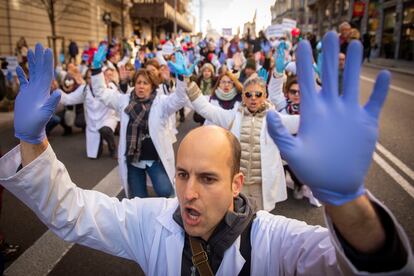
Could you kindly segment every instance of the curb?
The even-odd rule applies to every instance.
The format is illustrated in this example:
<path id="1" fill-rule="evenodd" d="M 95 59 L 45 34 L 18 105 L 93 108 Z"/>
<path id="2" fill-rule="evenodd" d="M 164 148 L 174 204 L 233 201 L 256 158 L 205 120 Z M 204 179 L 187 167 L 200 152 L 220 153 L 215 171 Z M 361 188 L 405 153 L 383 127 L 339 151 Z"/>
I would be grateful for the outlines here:
<path id="1" fill-rule="evenodd" d="M 369 63 L 364 63 L 363 66 L 364 66 L 377 69 L 386 69 L 392 72 L 400 73 L 403 74 L 407 75 L 414 76 L 414 70 L 407 70 L 399 68 L 386 66 L 382 66 L 377 64 Z"/>

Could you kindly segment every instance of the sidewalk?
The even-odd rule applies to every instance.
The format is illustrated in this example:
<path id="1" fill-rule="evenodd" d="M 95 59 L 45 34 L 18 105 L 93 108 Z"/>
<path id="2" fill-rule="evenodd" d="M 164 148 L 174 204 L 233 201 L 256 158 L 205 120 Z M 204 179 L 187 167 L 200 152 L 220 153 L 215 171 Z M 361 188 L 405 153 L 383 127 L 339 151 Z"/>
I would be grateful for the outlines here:
<path id="1" fill-rule="evenodd" d="M 14 112 L 12 111 L 10 112 L 0 112 L 0 127 L 1 127 L 8 124 L 13 124 L 14 114 Z"/>
<path id="2" fill-rule="evenodd" d="M 375 58 L 376 59 L 371 59 L 369 63 L 368 62 L 364 62 L 364 66 L 373 68 L 384 69 L 391 71 L 414 76 L 414 62 L 412 61 L 398 60 L 393 59 Z"/>

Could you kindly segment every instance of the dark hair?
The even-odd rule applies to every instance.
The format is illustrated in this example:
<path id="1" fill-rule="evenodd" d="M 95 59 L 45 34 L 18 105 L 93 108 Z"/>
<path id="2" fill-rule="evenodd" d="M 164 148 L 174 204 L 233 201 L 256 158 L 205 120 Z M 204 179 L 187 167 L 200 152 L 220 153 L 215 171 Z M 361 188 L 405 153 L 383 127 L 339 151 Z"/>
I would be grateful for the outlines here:
<path id="1" fill-rule="evenodd" d="M 151 83 L 152 87 L 153 90 L 157 88 L 160 83 L 160 81 L 159 76 L 155 74 L 151 71 L 146 69 L 140 69 L 135 73 L 134 78 L 134 84 L 135 84 L 139 76 L 143 76 L 145 78 Z"/>
<path id="2" fill-rule="evenodd" d="M 241 146 L 239 141 L 235 136 L 234 134 L 227 130 L 224 130 L 225 134 L 231 147 L 231 157 L 230 161 L 231 175 L 232 178 L 238 173 L 240 172 L 240 168 L 241 150 Z"/>
<path id="3" fill-rule="evenodd" d="M 284 93 L 287 94 L 290 88 L 293 84 L 298 84 L 298 81 L 296 76 L 289 76 L 287 79 L 287 80 L 284 87 Z"/>

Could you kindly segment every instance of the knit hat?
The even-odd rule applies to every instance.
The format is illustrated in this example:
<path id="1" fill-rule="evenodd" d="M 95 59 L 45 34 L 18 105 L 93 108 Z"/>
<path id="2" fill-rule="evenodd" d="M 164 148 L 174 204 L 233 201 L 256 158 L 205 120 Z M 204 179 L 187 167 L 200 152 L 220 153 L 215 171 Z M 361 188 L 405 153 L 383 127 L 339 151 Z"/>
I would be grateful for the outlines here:
<path id="1" fill-rule="evenodd" d="M 254 59 L 250 58 L 248 59 L 247 59 L 245 67 L 246 69 L 249 68 L 255 71 L 256 71 L 256 61 Z"/>
<path id="2" fill-rule="evenodd" d="M 206 63 L 201 67 L 200 72 L 202 72 L 206 69 L 209 69 L 213 75 L 215 71 L 213 65 L 210 63 Z"/>

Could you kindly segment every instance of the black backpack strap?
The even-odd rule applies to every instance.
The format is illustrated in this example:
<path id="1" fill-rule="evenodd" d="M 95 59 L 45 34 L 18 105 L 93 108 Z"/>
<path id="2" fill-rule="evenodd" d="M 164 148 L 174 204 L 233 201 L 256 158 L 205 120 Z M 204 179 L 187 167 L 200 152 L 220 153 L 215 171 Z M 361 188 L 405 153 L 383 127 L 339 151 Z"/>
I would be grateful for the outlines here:
<path id="1" fill-rule="evenodd" d="M 256 217 L 256 214 L 254 214 L 251 220 L 248 225 L 242 233 L 241 235 L 240 248 L 240 252 L 243 257 L 246 261 L 242 269 L 239 274 L 239 275 L 243 276 L 247 276 L 250 275 L 251 263 L 251 249 L 252 251 L 251 242 L 251 230 L 253 222 Z"/>

